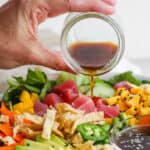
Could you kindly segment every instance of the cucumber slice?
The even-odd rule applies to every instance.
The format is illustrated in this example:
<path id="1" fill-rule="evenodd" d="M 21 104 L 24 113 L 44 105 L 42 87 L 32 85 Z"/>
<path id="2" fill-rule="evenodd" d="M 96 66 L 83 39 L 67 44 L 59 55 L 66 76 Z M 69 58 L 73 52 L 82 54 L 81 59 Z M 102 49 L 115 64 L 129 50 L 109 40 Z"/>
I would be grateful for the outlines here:
<path id="1" fill-rule="evenodd" d="M 113 96 L 115 92 L 114 88 L 110 85 L 104 82 L 98 82 L 100 83 L 96 83 L 93 90 L 93 95 L 97 97 L 101 97 L 105 98 L 112 97 Z M 86 94 L 89 96 L 90 96 L 91 92 L 90 91 Z"/>

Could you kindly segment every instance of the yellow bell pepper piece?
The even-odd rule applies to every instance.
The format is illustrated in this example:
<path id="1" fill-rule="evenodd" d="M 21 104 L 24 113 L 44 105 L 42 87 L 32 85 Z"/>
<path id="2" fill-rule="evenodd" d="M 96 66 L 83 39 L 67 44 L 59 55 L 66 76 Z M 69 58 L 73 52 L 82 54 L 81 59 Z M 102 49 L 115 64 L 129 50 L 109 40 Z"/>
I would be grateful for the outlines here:
<path id="1" fill-rule="evenodd" d="M 16 104 L 13 106 L 14 111 L 16 112 L 23 113 L 24 108 L 24 104 L 21 102 Z"/>
<path id="2" fill-rule="evenodd" d="M 33 114 L 34 113 L 34 109 L 33 108 L 29 108 L 31 109 L 27 110 L 27 112 Z"/>
<path id="3" fill-rule="evenodd" d="M 17 114 L 21 114 L 22 113 L 17 110 L 15 110 L 13 111 Z"/>
<path id="4" fill-rule="evenodd" d="M 39 98 L 38 94 L 32 92 L 31 95 L 31 100 L 33 103 L 34 104 L 36 100 L 40 99 Z"/>
<path id="5" fill-rule="evenodd" d="M 29 106 L 33 106 L 33 102 L 31 100 L 30 93 L 28 91 L 24 90 L 23 90 L 20 96 L 20 101 L 24 103 L 24 104 Z"/>

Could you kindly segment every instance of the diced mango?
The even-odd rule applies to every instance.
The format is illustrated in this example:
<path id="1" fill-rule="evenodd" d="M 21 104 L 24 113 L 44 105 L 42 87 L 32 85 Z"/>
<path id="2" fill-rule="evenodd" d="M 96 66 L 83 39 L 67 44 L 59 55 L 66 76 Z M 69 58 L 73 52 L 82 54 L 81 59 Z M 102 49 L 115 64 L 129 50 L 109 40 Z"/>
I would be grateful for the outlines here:
<path id="1" fill-rule="evenodd" d="M 111 125 L 112 123 L 112 118 L 105 118 L 105 123 L 107 123 Z"/>
<path id="2" fill-rule="evenodd" d="M 131 118 L 135 117 L 132 115 L 127 115 L 128 119 Z"/>
<path id="3" fill-rule="evenodd" d="M 138 121 L 136 118 L 132 118 L 130 119 L 129 120 L 129 125 L 132 126 L 136 125 Z"/>
<path id="4" fill-rule="evenodd" d="M 121 99 L 118 101 L 119 107 L 121 112 L 122 110 L 123 112 L 127 110 L 128 108 L 125 101 Z"/>
<path id="5" fill-rule="evenodd" d="M 137 110 L 139 108 L 140 100 L 140 96 L 138 95 L 133 95 L 129 97 L 126 101 L 127 106 L 136 108 Z"/>
<path id="6" fill-rule="evenodd" d="M 126 112 L 127 115 L 136 115 L 137 114 L 137 110 L 133 107 L 129 108 Z"/>
<path id="7" fill-rule="evenodd" d="M 106 99 L 106 103 L 110 105 L 116 105 L 120 99 L 120 96 L 116 96 Z"/>
<path id="8" fill-rule="evenodd" d="M 139 114 L 140 115 L 149 115 L 150 113 L 150 107 L 142 107 L 141 109 L 140 107 Z"/>
<path id="9" fill-rule="evenodd" d="M 122 96 L 120 97 L 124 99 L 125 98 L 127 98 L 127 96 L 131 93 L 125 88 L 119 88 L 116 93 L 116 95 Z"/>
<path id="10" fill-rule="evenodd" d="M 146 100 L 143 102 L 144 106 L 145 107 L 149 107 L 150 105 L 150 100 Z"/>
<path id="11" fill-rule="evenodd" d="M 136 87 L 134 88 L 133 88 L 129 91 L 131 91 L 131 94 L 136 95 L 136 94 L 139 95 L 143 95 L 143 91 L 144 92 L 142 88 L 140 87 Z"/>

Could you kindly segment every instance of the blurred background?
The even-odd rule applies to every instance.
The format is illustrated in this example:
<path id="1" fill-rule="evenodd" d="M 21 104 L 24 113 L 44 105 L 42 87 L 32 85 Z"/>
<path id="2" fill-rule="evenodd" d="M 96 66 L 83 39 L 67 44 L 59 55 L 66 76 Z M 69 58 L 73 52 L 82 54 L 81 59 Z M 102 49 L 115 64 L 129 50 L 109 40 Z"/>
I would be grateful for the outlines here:
<path id="1" fill-rule="evenodd" d="M 116 19 L 123 29 L 125 34 L 126 42 L 126 50 L 123 58 L 120 63 L 113 71 L 116 72 L 121 72 L 127 70 L 131 70 L 135 72 L 136 73 L 148 76 L 150 75 L 150 68 L 149 70 L 150 62 L 150 7 L 150 1 L 148 0 L 117 0 L 117 10 L 115 16 L 117 16 Z M 49 19 L 43 23 L 39 26 L 39 35 L 44 44 L 48 47 L 54 49 L 59 49 L 59 39 L 62 29 L 64 21 L 65 18 L 67 14 L 57 17 Z M 1 5 L 7 0 L 0 0 L 0 5 Z"/>

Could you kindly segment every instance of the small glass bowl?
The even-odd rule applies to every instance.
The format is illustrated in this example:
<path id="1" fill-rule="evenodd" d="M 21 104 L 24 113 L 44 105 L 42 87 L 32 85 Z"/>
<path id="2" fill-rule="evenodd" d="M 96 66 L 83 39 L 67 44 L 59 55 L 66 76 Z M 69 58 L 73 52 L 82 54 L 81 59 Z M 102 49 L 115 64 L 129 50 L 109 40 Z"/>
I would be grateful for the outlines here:
<path id="1" fill-rule="evenodd" d="M 116 126 L 111 130 L 110 137 L 110 141 L 113 146 L 115 150 L 149 150 L 150 148 L 150 122 L 146 124 L 141 124 L 143 119 L 149 117 L 149 121 L 150 119 L 150 114 L 149 116 L 145 116 L 135 117 L 130 118 L 122 122 Z M 135 124 L 131 126 L 127 127 L 126 127 L 122 130 L 118 130 L 118 126 L 123 126 L 125 123 L 126 122 L 133 124 Z"/>
<path id="2" fill-rule="evenodd" d="M 117 49 L 114 56 L 113 57 L 105 66 L 101 68 L 96 71 L 95 75 L 100 75 L 105 73 L 111 70 L 117 65 L 123 54 L 125 47 L 125 41 L 124 34 L 120 26 L 114 19 L 109 16 L 100 13 L 92 12 L 89 12 L 85 13 L 72 13 L 66 18 L 63 30 L 61 36 L 61 47 L 62 53 L 66 63 L 67 63 L 69 67 L 77 73 L 79 73 L 89 75 L 89 72 L 88 72 L 83 68 L 80 65 L 71 55 L 69 49 L 70 46 L 74 44 L 79 42 L 82 43 L 94 43 L 105 42 L 109 42 L 113 43 L 117 45 Z"/>

